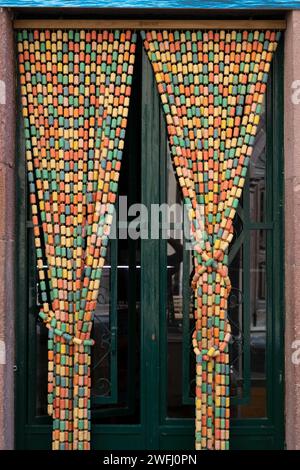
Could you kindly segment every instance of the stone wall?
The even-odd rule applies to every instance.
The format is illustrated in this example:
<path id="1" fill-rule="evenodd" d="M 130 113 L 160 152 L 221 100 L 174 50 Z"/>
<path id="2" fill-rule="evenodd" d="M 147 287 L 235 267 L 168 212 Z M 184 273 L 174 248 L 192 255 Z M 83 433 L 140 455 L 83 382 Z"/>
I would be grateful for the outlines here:
<path id="1" fill-rule="evenodd" d="M 15 293 L 14 288 L 15 226 L 15 76 L 14 72 L 15 68 L 14 55 L 13 33 L 10 13 L 1 7 L 0 12 L 0 449 L 12 449 L 14 445 L 14 379 L 13 375 L 14 355 L 14 317 L 15 313 L 14 304 Z"/>
<path id="2" fill-rule="evenodd" d="M 285 367 L 286 441 L 288 449 L 300 449 L 300 366 L 292 362 L 292 355 L 294 351 L 295 341 L 300 340 L 300 105 L 294 87 L 300 85 L 294 82 L 300 79 L 300 11 L 293 11 L 287 15 L 287 30 L 285 34 L 285 51 L 284 74 L 285 87 L 284 126 L 285 138 L 284 142 L 285 174 L 285 285 Z"/>

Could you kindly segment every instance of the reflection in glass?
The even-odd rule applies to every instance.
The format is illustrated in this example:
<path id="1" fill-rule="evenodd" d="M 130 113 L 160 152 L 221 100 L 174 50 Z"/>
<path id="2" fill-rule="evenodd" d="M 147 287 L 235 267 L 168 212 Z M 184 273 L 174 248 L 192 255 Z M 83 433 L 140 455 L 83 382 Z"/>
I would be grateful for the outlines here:
<path id="1" fill-rule="evenodd" d="M 241 246 L 236 255 L 230 263 L 229 275 L 232 283 L 232 287 L 228 301 L 228 316 L 231 326 L 232 332 L 232 336 L 230 344 L 230 373 L 231 387 L 230 389 L 231 397 L 236 397 L 241 398 L 243 394 L 244 364 L 244 346 L 246 346 L 244 342 L 244 324 L 243 320 L 244 310 L 243 274 L 243 247 Z M 235 248 L 233 244 L 231 248 Z"/>
<path id="2" fill-rule="evenodd" d="M 167 416 L 172 417 L 192 417 L 194 412 L 194 407 L 184 402 L 183 397 L 184 393 L 183 386 L 184 367 L 187 372 L 186 377 L 189 382 L 187 385 L 187 396 L 194 391 L 194 363 L 193 352 L 190 348 L 190 339 L 194 325 L 193 312 L 194 297 L 190 287 L 190 274 L 192 270 L 192 260 L 191 251 L 186 250 L 186 245 L 183 236 L 183 206 L 181 212 L 181 217 L 176 220 L 177 224 L 173 232 L 171 229 L 170 238 L 166 240 L 167 260 L 167 297 L 166 314 L 167 336 Z M 168 152 L 166 181 L 167 189 L 167 204 L 170 206 L 176 203 L 182 205 L 182 197 L 180 188 L 177 182 L 169 153 Z M 183 348 L 188 344 L 188 353 L 191 359 L 185 364 L 183 364 Z M 188 319 L 186 333 L 184 336 L 183 312 L 187 313 Z M 186 342 L 185 346 L 183 343 L 184 339 Z"/>
<path id="3" fill-rule="evenodd" d="M 109 258 L 106 263 L 108 285 L 110 286 L 110 278 L 113 269 L 117 269 L 117 291 L 113 292 L 111 287 L 109 288 L 105 312 L 101 317 L 101 322 L 95 321 L 94 326 L 95 335 L 97 343 L 93 352 L 92 400 L 94 410 L 101 414 L 96 417 L 97 422 L 114 424 L 123 423 L 138 423 L 140 418 L 140 280 L 140 270 L 139 245 L 136 241 L 118 240 L 118 265 L 108 264 Z M 93 399 L 97 397 L 98 392 L 110 394 L 114 390 L 116 398 L 112 403 L 102 404 Z M 116 313 L 116 327 L 108 327 L 109 321 L 112 317 L 112 298 L 117 294 Z M 109 369 L 113 355 L 117 355 L 117 366 L 116 375 L 112 374 L 113 380 L 111 384 Z M 98 305 L 97 312 L 104 308 L 99 303 L 105 299 L 106 289 L 98 297 Z M 135 265 L 131 264 L 130 254 L 132 254 L 132 242 L 136 245 L 137 251 L 133 253 L 135 258 Z M 103 321 L 103 317 L 108 319 L 105 324 Z M 109 319 L 108 313 L 110 309 Z"/>
<path id="4" fill-rule="evenodd" d="M 261 222 L 265 221 L 266 207 L 266 142 L 267 144 L 266 137 L 267 134 L 266 129 L 266 119 L 265 100 L 263 103 L 263 108 L 258 127 L 252 154 L 250 159 L 248 176 L 249 175 L 250 212 L 251 221 L 256 222 Z"/>
<path id="5" fill-rule="evenodd" d="M 249 295 L 249 305 L 243 305 L 244 312 L 243 315 L 238 315 L 232 305 L 229 306 L 229 316 L 234 330 L 242 332 L 241 335 L 242 341 L 240 355 L 237 360 L 235 355 L 236 345 L 235 333 L 233 336 L 233 341 L 231 345 L 231 354 L 230 358 L 231 366 L 231 391 L 232 395 L 244 399 L 242 404 L 238 402 L 232 406 L 231 413 L 233 417 L 246 418 L 252 418 L 265 417 L 267 412 L 266 407 L 266 346 L 267 316 L 266 293 L 266 244 L 261 242 L 266 238 L 263 230 L 252 230 L 250 234 L 249 273 L 249 277 L 244 273 L 247 284 L 244 289 L 244 295 L 247 288 Z M 240 276 L 230 275 L 235 289 L 238 285 L 241 291 L 241 280 L 237 285 L 237 280 L 241 278 L 242 266 L 240 266 Z M 245 360 L 246 368 L 244 371 L 243 366 L 244 361 L 239 360 L 242 356 Z M 246 387 L 244 382 L 247 378 L 249 382 L 249 387 Z M 249 318 L 247 323 L 245 316 L 246 311 Z M 244 342 L 245 336 L 248 338 Z"/>
<path id="6" fill-rule="evenodd" d="M 92 353 L 92 369 L 91 394 L 93 398 L 110 397 L 112 389 L 111 376 L 111 357 L 113 342 L 112 333 L 112 326 L 110 320 L 110 308 L 111 304 L 110 287 L 111 276 L 110 255 L 110 247 L 109 245 L 107 252 L 106 264 L 102 271 L 101 283 L 97 301 L 97 306 L 94 315 L 93 336 L 95 343 Z"/>
<path id="7" fill-rule="evenodd" d="M 245 212 L 245 204 L 241 201 L 234 223 L 234 236 L 229 253 L 230 264 L 229 272 L 232 283 L 232 288 L 228 303 L 228 314 L 232 328 L 232 340 L 230 346 L 231 382 L 231 417 L 257 418 L 266 416 L 266 330 L 267 326 L 266 303 L 266 231 L 244 229 L 245 221 L 249 220 L 249 214 Z M 180 238 L 167 240 L 167 291 L 166 312 L 168 349 L 167 364 L 167 417 L 186 418 L 194 416 L 194 392 L 195 360 L 191 345 L 191 337 L 194 326 L 193 311 L 193 294 L 190 288 L 190 276 L 192 269 L 192 261 L 191 252 L 184 249 L 182 224 Z M 167 175 L 167 204 L 181 201 L 181 192 L 168 154 Z M 265 165 L 258 166 L 258 157 L 250 175 L 253 188 L 263 187 L 265 179 Z M 258 207 L 260 211 L 250 202 L 252 218 L 262 221 L 264 204 Z M 262 159 L 265 148 L 262 144 L 261 152 L 256 149 Z M 264 117 L 262 123 L 262 143 L 264 130 Z M 186 383 L 181 379 L 186 377 Z M 259 175 L 258 167 L 262 171 Z"/>

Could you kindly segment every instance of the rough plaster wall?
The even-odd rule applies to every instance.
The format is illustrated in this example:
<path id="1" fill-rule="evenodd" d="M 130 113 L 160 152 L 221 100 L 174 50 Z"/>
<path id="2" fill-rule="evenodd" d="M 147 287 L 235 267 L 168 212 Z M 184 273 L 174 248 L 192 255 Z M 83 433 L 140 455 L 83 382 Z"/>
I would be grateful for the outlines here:
<path id="1" fill-rule="evenodd" d="M 286 353 L 285 370 L 286 395 L 285 399 L 286 407 L 286 441 L 288 449 L 300 449 L 300 365 L 292 363 L 293 344 L 295 340 L 300 340 L 300 104 L 295 104 L 295 91 L 292 87 L 293 82 L 300 79 L 300 11 L 293 11 L 287 16 L 288 25 L 285 37 L 285 62 L 284 66 L 285 72 L 285 108 L 284 112 L 285 150 L 285 243 L 285 294 L 286 298 L 285 325 L 285 349 Z"/>
<path id="2" fill-rule="evenodd" d="M 0 12 L 0 449 L 12 449 L 14 444 L 14 381 L 13 374 L 14 352 L 14 248 L 15 232 L 14 228 L 15 188 L 15 154 L 14 150 L 15 140 L 14 130 L 15 126 L 15 110 L 14 106 L 15 96 L 14 73 L 14 56 L 13 33 L 10 13 L 1 7 Z"/>

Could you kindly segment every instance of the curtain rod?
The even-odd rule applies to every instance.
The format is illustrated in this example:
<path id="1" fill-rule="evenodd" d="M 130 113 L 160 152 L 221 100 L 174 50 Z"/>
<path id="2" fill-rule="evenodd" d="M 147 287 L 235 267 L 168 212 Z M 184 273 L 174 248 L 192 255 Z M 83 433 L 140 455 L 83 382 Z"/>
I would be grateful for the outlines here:
<path id="1" fill-rule="evenodd" d="M 43 19 L 23 19 L 21 20 L 15 20 L 13 24 L 15 29 L 130 29 L 141 30 L 176 29 L 180 30 L 189 29 L 220 29 L 231 30 L 235 29 L 256 30 L 265 30 L 269 29 L 282 30 L 286 29 L 286 20 L 159 20 L 153 20 L 119 19 L 79 20 L 61 19 L 63 20 Z"/>

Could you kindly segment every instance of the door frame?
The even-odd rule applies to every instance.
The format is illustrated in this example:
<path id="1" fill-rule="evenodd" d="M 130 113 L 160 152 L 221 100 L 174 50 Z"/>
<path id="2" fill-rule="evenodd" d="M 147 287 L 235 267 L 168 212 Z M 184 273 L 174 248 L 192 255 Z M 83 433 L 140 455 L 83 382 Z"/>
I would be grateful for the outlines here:
<path id="1" fill-rule="evenodd" d="M 141 300 L 142 310 L 141 335 L 141 364 L 145 364 L 145 369 L 141 368 L 141 424 L 133 425 L 121 425 L 97 424 L 92 426 L 92 449 L 96 443 L 101 442 L 101 448 L 115 450 L 121 448 L 117 444 L 122 438 L 122 447 L 127 450 L 147 449 L 152 450 L 169 448 L 176 441 L 176 449 L 185 435 L 189 440 L 194 433 L 193 420 L 178 421 L 169 419 L 167 423 L 160 423 L 160 366 L 159 359 L 164 340 L 160 326 L 159 315 L 152 313 L 160 311 L 160 302 L 162 283 L 156 282 L 154 287 L 149 280 L 160 279 L 160 259 L 162 255 L 160 241 L 148 239 L 141 242 L 141 265 L 148 268 L 141 270 Z M 284 268 L 283 173 L 283 43 L 281 40 L 273 62 L 271 79 L 273 83 L 273 103 L 277 103 L 270 111 L 269 121 L 272 125 L 272 141 L 274 160 L 274 179 L 279 185 L 273 188 L 273 203 L 276 210 L 272 243 L 274 248 L 272 256 L 273 274 L 273 314 L 275 318 L 272 339 L 274 358 L 270 355 L 271 351 L 267 351 L 267 362 L 273 360 L 272 389 L 272 422 L 261 420 L 255 420 L 231 423 L 232 448 L 253 448 L 263 441 L 273 449 L 281 449 L 284 445 L 284 310 Z M 28 425 L 27 418 L 27 391 L 28 381 L 32 379 L 27 373 L 28 311 L 27 259 L 26 194 L 25 164 L 18 163 L 24 156 L 24 147 L 21 124 L 17 128 L 16 231 L 16 253 L 15 257 L 16 279 L 16 396 L 15 404 L 16 440 L 16 449 L 30 448 L 30 442 L 38 442 L 37 448 L 50 448 L 51 431 L 50 417 L 47 423 Z M 154 97 L 154 81 L 150 64 L 144 52 L 142 64 L 143 73 L 142 88 L 142 146 L 141 150 L 142 166 L 142 182 L 149 180 L 156 181 L 160 174 L 159 161 L 164 143 L 159 141 L 161 123 L 152 117 L 159 113 L 159 99 Z M 160 202 L 160 184 L 142 184 L 141 202 L 148 207 L 151 203 Z M 17 95 L 18 115 L 20 116 L 20 99 Z"/>

